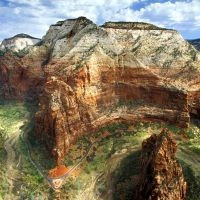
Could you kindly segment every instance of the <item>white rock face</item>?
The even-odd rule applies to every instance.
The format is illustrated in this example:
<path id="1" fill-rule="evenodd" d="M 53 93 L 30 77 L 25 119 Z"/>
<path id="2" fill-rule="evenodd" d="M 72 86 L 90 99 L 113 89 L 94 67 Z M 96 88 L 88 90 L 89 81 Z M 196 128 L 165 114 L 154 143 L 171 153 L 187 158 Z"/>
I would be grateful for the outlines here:
<path id="1" fill-rule="evenodd" d="M 200 54 L 194 47 L 184 40 L 180 33 L 174 30 L 165 29 L 148 24 L 134 22 L 129 24 L 123 23 L 112 22 L 102 26 L 98 26 L 91 21 L 83 17 L 77 18 L 79 19 L 61 21 L 54 25 L 52 25 L 43 39 L 44 43 L 49 45 L 51 50 L 51 57 L 56 63 L 59 59 L 59 66 L 65 67 L 65 73 L 70 74 L 75 70 L 79 69 L 85 66 L 100 66 L 98 67 L 109 66 L 115 68 L 116 66 L 121 67 L 137 68 L 150 69 L 152 74 L 153 73 L 160 77 L 165 77 L 165 84 L 170 85 L 173 79 L 173 84 L 180 88 L 188 89 L 188 83 L 184 77 L 184 73 L 191 70 L 190 65 L 194 66 L 194 70 L 199 70 Z M 46 69 L 49 72 L 54 68 L 49 65 Z M 189 81 L 195 79 L 194 74 L 187 80 Z M 197 86 L 194 83 L 189 89 Z M 90 80 L 98 80 L 98 77 L 94 78 Z"/>
<path id="2" fill-rule="evenodd" d="M 30 36 L 24 34 L 20 34 L 15 36 L 14 37 L 3 40 L 4 41 L 0 43 L 0 50 L 5 51 L 7 49 L 17 52 L 20 50 L 24 49 L 25 47 L 34 45 L 40 41 L 40 39 L 34 38 Z"/>
<path id="3" fill-rule="evenodd" d="M 141 29 L 134 29 L 130 27 L 124 28 L 118 28 L 118 23 L 112 23 L 112 27 L 100 27 L 95 24 L 91 21 L 84 18 L 80 18 L 75 20 L 69 20 L 63 21 L 51 26 L 47 33 L 43 39 L 46 42 L 51 42 L 52 53 L 52 57 L 60 58 L 66 55 L 70 57 L 74 56 L 76 54 L 82 53 L 84 58 L 92 54 L 91 53 L 97 49 L 102 51 L 111 57 L 114 57 L 121 54 L 129 52 L 133 52 L 137 59 L 145 65 L 152 65 L 152 62 L 157 65 L 166 61 L 166 57 L 169 62 L 180 61 L 187 61 L 191 56 L 191 51 L 195 53 L 194 57 L 198 60 L 198 54 L 193 47 L 188 44 L 177 31 L 173 30 L 168 30 L 160 28 L 154 29 L 145 29 L 145 26 L 151 26 L 147 25 L 136 24 Z"/>

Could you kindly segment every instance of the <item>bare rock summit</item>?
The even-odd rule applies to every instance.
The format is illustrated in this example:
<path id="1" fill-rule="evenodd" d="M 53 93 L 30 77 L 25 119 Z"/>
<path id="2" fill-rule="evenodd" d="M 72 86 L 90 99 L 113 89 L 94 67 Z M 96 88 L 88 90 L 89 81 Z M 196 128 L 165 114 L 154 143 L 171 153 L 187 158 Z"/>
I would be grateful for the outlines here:
<path id="1" fill-rule="evenodd" d="M 40 39 L 36 38 L 33 37 L 26 34 L 20 33 L 22 34 L 18 34 L 11 38 L 4 39 L 0 44 L 0 50 L 4 52 L 7 50 L 11 50 L 15 52 L 17 52 L 25 48 L 25 47 L 34 45 L 40 41 Z"/>

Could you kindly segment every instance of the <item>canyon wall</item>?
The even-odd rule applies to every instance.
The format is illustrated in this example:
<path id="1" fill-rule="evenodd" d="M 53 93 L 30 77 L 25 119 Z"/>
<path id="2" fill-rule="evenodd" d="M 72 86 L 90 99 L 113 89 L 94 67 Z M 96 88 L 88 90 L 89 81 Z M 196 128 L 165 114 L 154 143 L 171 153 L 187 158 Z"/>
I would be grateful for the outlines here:
<path id="1" fill-rule="evenodd" d="M 6 51 L 3 56 L 0 56 L 0 78 L 1 92 L 5 99 L 14 99 L 23 100 L 27 99 L 34 100 L 38 99 L 40 93 L 42 93 L 45 79 L 44 78 L 44 64 L 48 58 L 49 52 L 49 48 L 47 44 L 42 46 L 35 46 L 24 49 L 19 52 L 14 52 L 10 50 Z"/>
<path id="2" fill-rule="evenodd" d="M 199 114 L 199 106 L 198 102 L 199 96 L 200 76 L 200 53 L 181 37 L 177 31 L 164 29 L 145 23 L 106 22 L 103 26 L 98 26 L 86 18 L 81 17 L 76 19 L 60 21 L 50 27 L 40 43 L 24 50 L 24 52 L 14 53 L 8 50 L 0 59 L 0 81 L 2 92 L 5 98 L 28 99 L 40 98 L 39 110 L 36 114 L 36 133 L 49 147 L 54 155 L 60 160 L 74 142 L 84 134 L 91 133 L 101 127 L 116 121 L 134 122 L 139 121 L 155 121 L 168 123 L 185 128 L 189 128 L 190 117 L 189 112 Z"/>

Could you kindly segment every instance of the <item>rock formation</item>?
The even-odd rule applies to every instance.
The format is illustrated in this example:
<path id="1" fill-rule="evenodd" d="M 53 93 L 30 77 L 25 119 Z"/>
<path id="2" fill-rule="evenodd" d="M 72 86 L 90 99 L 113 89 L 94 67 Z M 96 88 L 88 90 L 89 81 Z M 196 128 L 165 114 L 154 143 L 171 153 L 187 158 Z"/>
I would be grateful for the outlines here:
<path id="1" fill-rule="evenodd" d="M 175 153 L 177 149 L 177 144 L 171 137 L 170 133 L 164 130 L 158 135 L 154 134 L 149 138 L 143 141 L 142 145 L 141 160 L 141 168 L 140 177 L 138 185 L 138 200 L 151 200 L 155 199 L 170 200 L 183 200 L 186 195 L 186 182 L 184 182 L 184 178 L 182 172 L 182 168 L 175 157 Z"/>
<path id="2" fill-rule="evenodd" d="M 25 48 L 26 47 L 34 45 L 40 41 L 40 39 L 36 38 L 33 37 L 26 34 L 19 34 L 17 35 L 13 36 L 15 37 L 5 39 L 1 42 L 0 43 L 0 51 L 4 52 L 9 49 L 10 50 L 15 51 L 13 52 L 17 52 Z"/>
<path id="3" fill-rule="evenodd" d="M 39 94 L 43 91 L 44 79 L 44 73 L 43 66 L 46 61 L 48 57 L 49 51 L 48 47 L 46 45 L 40 46 L 31 46 L 24 49 L 18 52 L 14 52 L 10 50 L 6 51 L 3 56 L 0 56 L 0 81 L 1 89 L 3 96 L 7 99 L 18 99 L 22 100 L 27 99 L 38 99 Z"/>
<path id="4" fill-rule="evenodd" d="M 188 128 L 190 119 L 189 112 L 199 115 L 200 109 L 199 105 L 200 72 L 199 68 L 200 62 L 200 53 L 181 37 L 177 31 L 160 28 L 150 24 L 140 23 L 107 22 L 102 26 L 98 26 L 91 21 L 84 17 L 75 19 L 60 21 L 50 27 L 40 43 L 21 52 L 15 54 L 8 50 L 0 59 L 0 83 L 2 87 L 2 93 L 7 99 L 11 98 L 20 99 L 28 98 L 32 99 L 40 96 L 40 103 L 39 110 L 36 114 L 36 133 L 49 147 L 54 155 L 60 158 L 68 151 L 69 147 L 84 134 L 93 132 L 101 126 L 117 121 L 157 121 L 164 122 Z"/>

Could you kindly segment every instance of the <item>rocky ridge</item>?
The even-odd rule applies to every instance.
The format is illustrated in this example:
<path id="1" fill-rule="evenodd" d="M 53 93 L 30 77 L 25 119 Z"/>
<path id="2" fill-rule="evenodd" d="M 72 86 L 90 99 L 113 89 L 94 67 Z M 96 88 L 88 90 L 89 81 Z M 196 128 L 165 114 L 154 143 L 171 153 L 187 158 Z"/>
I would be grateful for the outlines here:
<path id="1" fill-rule="evenodd" d="M 36 122 L 36 133 L 49 147 L 53 155 L 60 160 L 68 151 L 69 147 L 84 134 L 93 132 L 100 127 L 113 122 L 122 121 L 132 122 L 137 121 L 156 121 L 168 123 L 186 128 L 189 126 L 190 112 L 199 115 L 200 107 L 198 103 L 200 99 L 199 92 L 200 80 L 199 75 L 200 53 L 186 41 L 182 37 L 177 31 L 165 29 L 143 23 L 121 23 L 110 22 L 100 27 L 84 17 L 62 21 L 51 26 L 40 43 L 28 49 L 22 54 L 14 54 L 8 50 L 0 59 L 0 83 L 2 87 L 2 93 L 7 99 L 12 98 L 19 99 L 40 97 L 39 111 L 35 114 Z"/>
<path id="2" fill-rule="evenodd" d="M 7 50 L 11 50 L 15 52 L 17 52 L 25 48 L 25 47 L 34 45 L 40 41 L 42 39 L 35 38 L 26 34 L 18 34 L 14 36 L 15 37 L 4 39 L 0 44 L 0 51 L 5 52 Z"/>
<path id="3" fill-rule="evenodd" d="M 175 156 L 177 148 L 177 144 L 171 137 L 170 133 L 164 130 L 158 135 L 154 134 L 150 137 L 143 141 L 142 145 L 141 160 L 141 169 L 139 181 L 138 186 L 138 199 L 141 200 L 151 199 L 174 200 L 183 200 L 186 196 L 186 182 L 184 182 L 184 178 L 182 172 L 182 168 Z"/>

